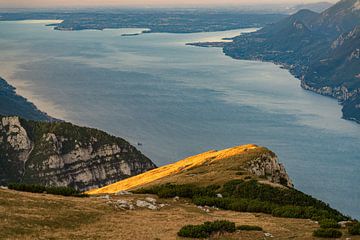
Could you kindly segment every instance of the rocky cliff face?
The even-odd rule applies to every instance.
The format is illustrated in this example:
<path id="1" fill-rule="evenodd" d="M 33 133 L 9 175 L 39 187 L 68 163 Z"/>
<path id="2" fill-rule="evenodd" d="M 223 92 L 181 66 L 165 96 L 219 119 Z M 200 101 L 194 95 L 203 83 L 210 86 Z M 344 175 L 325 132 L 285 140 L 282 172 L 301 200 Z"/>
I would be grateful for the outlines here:
<path id="1" fill-rule="evenodd" d="M 283 164 L 279 163 L 278 159 L 276 155 L 271 153 L 264 153 L 264 154 L 257 158 L 253 160 L 249 161 L 246 167 L 247 170 L 256 176 L 266 178 L 269 182 L 280 184 L 288 187 L 293 188 L 294 186 L 290 178 L 287 173 Z"/>
<path id="2" fill-rule="evenodd" d="M 74 126 L 70 123 L 60 122 L 49 123 L 28 121 L 15 117 L 0 117 L 0 184 L 5 184 L 11 182 L 19 182 L 34 183 L 58 186 L 71 186 L 80 190 L 86 190 L 109 184 L 146 171 L 156 167 L 148 158 L 141 154 L 138 150 L 123 139 L 114 137 L 98 130 Z"/>

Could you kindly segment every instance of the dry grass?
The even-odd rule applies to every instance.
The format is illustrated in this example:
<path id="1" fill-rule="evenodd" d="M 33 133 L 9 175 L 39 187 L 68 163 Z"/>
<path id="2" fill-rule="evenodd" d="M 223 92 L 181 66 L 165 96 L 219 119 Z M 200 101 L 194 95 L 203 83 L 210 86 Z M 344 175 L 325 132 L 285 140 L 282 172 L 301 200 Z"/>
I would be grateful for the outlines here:
<path id="1" fill-rule="evenodd" d="M 200 224 L 204 222 L 225 219 L 235 222 L 239 225 L 256 225 L 261 227 L 267 232 L 271 233 L 275 237 L 267 239 L 314 239 L 311 232 L 319 226 L 310 220 L 277 218 L 264 214 L 256 214 L 227 211 L 213 211 L 207 214 L 185 200 L 177 202 L 170 200 L 158 200 L 171 205 L 158 211 L 153 211 L 145 209 L 139 209 L 132 211 L 115 210 L 112 206 L 107 204 L 108 200 L 92 198 L 77 198 L 27 193 L 4 190 L 0 190 L 0 239 L 22 240 L 33 239 L 91 239 L 152 240 L 159 239 L 163 240 L 180 239 L 175 235 L 181 227 L 187 224 Z M 241 232 L 229 235 L 216 236 L 212 239 L 242 239 L 247 240 L 266 239 L 263 232 Z M 112 200 L 123 199 L 144 199 L 145 195 L 133 195 L 129 196 L 114 196 Z M 359 240 L 359 237 L 352 237 L 351 240 Z"/>
<path id="2" fill-rule="evenodd" d="M 172 182 L 177 184 L 194 183 L 200 185 L 221 184 L 233 179 L 241 179 L 249 174 L 242 168 L 245 163 L 258 157 L 262 154 L 271 152 L 268 149 L 254 145 L 244 145 L 219 151 L 213 150 L 194 156 L 185 159 L 153 170 L 115 183 L 99 189 L 95 189 L 86 193 L 91 194 L 114 193 L 120 191 L 134 189 L 147 186 Z"/>

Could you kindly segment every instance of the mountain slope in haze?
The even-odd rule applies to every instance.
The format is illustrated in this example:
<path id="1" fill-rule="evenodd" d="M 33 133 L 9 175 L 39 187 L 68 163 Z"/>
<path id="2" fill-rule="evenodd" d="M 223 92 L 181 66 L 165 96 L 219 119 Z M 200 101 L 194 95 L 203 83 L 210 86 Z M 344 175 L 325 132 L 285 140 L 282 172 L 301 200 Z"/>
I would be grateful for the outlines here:
<path id="1" fill-rule="evenodd" d="M 124 190 L 128 190 L 148 186 L 168 183 L 185 184 L 195 184 L 204 186 L 212 184 L 223 184 L 229 180 L 242 179 L 247 176 L 256 176 L 267 182 L 275 184 L 280 184 L 289 187 L 293 186 L 291 181 L 285 170 L 284 166 L 278 162 L 276 155 L 268 149 L 254 145 L 245 145 L 218 151 L 214 150 L 190 157 L 172 164 L 167 165 L 121 181 L 99 189 L 90 190 L 88 194 L 115 193 Z"/>
<path id="2" fill-rule="evenodd" d="M 320 14 L 309 10 L 302 10 L 275 24 L 265 27 L 257 32 L 236 37 L 233 42 L 226 44 L 224 48 L 225 54 L 237 59 L 244 59 L 270 61 L 284 65 L 294 75 L 302 81 L 302 88 L 336 98 L 343 104 L 343 117 L 360 122 L 360 109 L 358 104 L 360 96 L 360 35 L 359 31 L 360 25 L 360 0 L 342 0 Z"/>
<path id="3" fill-rule="evenodd" d="M 288 11 L 291 14 L 298 12 L 299 10 L 306 9 L 316 12 L 322 12 L 327 9 L 331 7 L 333 4 L 329 2 L 315 2 L 317 3 L 300 4 L 290 8 Z"/>
<path id="4" fill-rule="evenodd" d="M 100 187 L 120 180 L 152 169 L 156 167 L 151 161 L 134 147 L 124 140 L 120 138 L 108 135 L 104 132 L 94 129 L 84 127 L 80 127 L 64 122 L 41 122 L 24 120 L 18 117 L 0 117 L 0 185 L 6 185 L 14 182 L 31 183 L 49 186 L 70 186 L 82 191 L 96 187 Z"/>
<path id="5" fill-rule="evenodd" d="M 47 121 L 53 121 L 54 119 L 50 117 L 46 114 L 37 109 L 35 105 L 29 102 L 24 98 L 16 94 L 15 88 L 8 84 L 5 80 L 0 77 L 0 115 L 5 116 L 12 116 L 16 115 L 26 119 L 32 120 Z"/>

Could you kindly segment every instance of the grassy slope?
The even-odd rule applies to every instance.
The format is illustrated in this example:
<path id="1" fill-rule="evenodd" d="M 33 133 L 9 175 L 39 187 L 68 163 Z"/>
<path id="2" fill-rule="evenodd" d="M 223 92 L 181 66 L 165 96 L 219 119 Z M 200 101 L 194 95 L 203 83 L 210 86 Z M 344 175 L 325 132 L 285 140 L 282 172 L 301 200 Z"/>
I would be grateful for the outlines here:
<path id="1" fill-rule="evenodd" d="M 272 154 L 272 152 L 265 148 L 254 145 L 245 145 L 218 151 L 214 150 L 190 157 L 175 163 L 164 166 L 142 174 L 124 180 L 99 189 L 95 189 L 88 192 L 90 194 L 111 193 L 115 193 L 122 190 L 137 189 L 135 188 L 145 187 L 167 183 L 186 184 L 190 183 L 200 185 L 202 186 L 214 184 L 222 184 L 234 179 L 242 179 L 249 174 L 242 168 L 247 162 L 267 153 Z"/>
<path id="2" fill-rule="evenodd" d="M 206 213 L 184 200 L 177 202 L 162 199 L 160 201 L 171 205 L 158 211 L 139 209 L 132 211 L 125 211 L 117 210 L 106 204 L 107 200 L 92 198 L 76 198 L 18 192 L 7 190 L 0 190 L 0 239 L 101 239 L 120 239 L 124 240 L 143 239 L 153 240 L 158 239 L 177 239 L 176 234 L 179 229 L 186 224 L 200 224 L 206 221 L 225 219 L 236 222 L 237 225 L 257 225 L 274 235 L 274 238 L 264 238 L 264 232 L 243 232 L 230 235 L 225 239 L 241 239 L 247 240 L 266 239 L 314 239 L 311 235 L 313 230 L 319 226 L 310 220 L 276 218 L 263 214 L 242 213 L 230 211 L 214 211 Z M 114 196 L 112 200 L 135 198 L 143 200 L 144 195 L 133 195 L 129 196 Z M 351 240 L 359 240 L 359 237 L 352 237 Z M 214 239 L 224 239 L 215 237 Z"/>
<path id="3" fill-rule="evenodd" d="M 179 239 L 176 234 L 183 225 L 190 224 L 201 224 L 206 221 L 225 220 L 233 221 L 238 225 L 256 225 L 262 227 L 265 232 L 270 232 L 275 238 L 264 238 L 264 232 L 240 232 L 224 236 L 215 237 L 211 239 L 242 239 L 246 240 L 261 239 L 313 239 L 312 232 L 319 227 L 317 223 L 307 219 L 278 218 L 267 214 L 238 212 L 221 210 L 211 210 L 208 214 L 191 203 L 191 199 L 185 199 L 175 202 L 171 199 L 158 199 L 158 203 L 165 203 L 169 205 L 157 211 L 137 208 L 132 211 L 126 211 L 115 209 L 113 205 L 106 204 L 110 201 L 114 203 L 118 200 L 131 200 L 144 199 L 148 196 L 157 197 L 152 195 L 143 195 L 139 194 L 123 196 L 112 196 L 110 200 L 95 198 L 77 198 L 19 192 L 0 189 L 0 239 L 123 239 Z M 115 192 L 119 190 L 161 184 L 169 182 L 176 182 L 180 184 L 195 183 L 202 185 L 227 182 L 231 179 L 242 179 L 249 175 L 242 168 L 245 163 L 265 153 L 274 154 L 268 149 L 252 145 L 248 145 L 219 151 L 212 151 L 185 159 L 177 163 L 160 168 L 131 179 L 100 190 L 104 192 Z M 353 240 L 360 240 L 360 237 L 352 237 Z M 344 239 L 349 236 L 344 232 Z"/>

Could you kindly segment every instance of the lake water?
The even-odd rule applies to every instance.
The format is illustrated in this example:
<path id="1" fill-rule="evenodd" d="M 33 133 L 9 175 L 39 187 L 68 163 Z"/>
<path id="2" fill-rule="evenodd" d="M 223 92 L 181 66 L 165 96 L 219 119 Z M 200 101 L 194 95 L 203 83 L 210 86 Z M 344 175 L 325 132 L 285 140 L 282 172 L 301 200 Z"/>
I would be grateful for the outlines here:
<path id="1" fill-rule="evenodd" d="M 341 119 L 341 109 L 336 101 L 301 89 L 298 82 L 288 71 L 270 63 L 233 60 L 222 53 L 221 49 L 184 46 L 186 42 L 209 41 L 237 35 L 241 32 L 253 29 L 206 33 L 186 34 L 147 34 L 123 38 L 122 33 L 137 33 L 141 29 L 66 32 L 54 31 L 42 21 L 22 22 L 0 22 L 0 75 L 18 88 L 18 93 L 28 98 L 48 114 L 82 125 L 95 127 L 125 138 L 134 144 L 142 143 L 140 150 L 160 166 L 210 149 L 220 149 L 242 144 L 253 143 L 265 146 L 277 153 L 298 189 L 324 200 L 345 213 L 360 218 L 360 125 Z"/>

